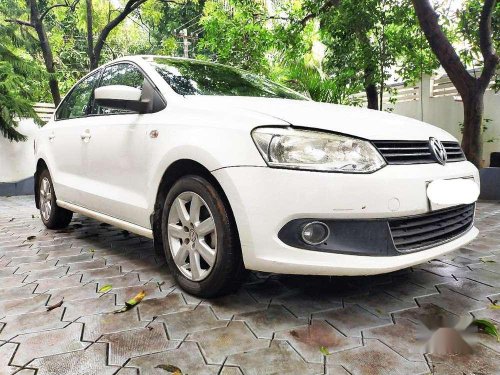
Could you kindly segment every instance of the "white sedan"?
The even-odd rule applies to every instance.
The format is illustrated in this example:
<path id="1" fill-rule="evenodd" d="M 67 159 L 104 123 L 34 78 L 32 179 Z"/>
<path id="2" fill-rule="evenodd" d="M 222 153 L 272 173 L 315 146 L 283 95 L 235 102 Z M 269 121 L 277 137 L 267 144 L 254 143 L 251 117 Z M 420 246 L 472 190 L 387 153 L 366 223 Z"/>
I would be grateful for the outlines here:
<path id="1" fill-rule="evenodd" d="M 135 56 L 118 59 L 91 72 L 74 86 L 58 107 L 52 120 L 40 130 L 35 142 L 36 165 L 35 182 L 36 204 L 46 227 L 53 229 L 67 226 L 76 212 L 153 239 L 156 251 L 165 255 L 169 266 L 179 285 L 193 295 L 208 297 L 229 293 L 239 286 L 247 269 L 278 273 L 328 275 L 364 275 L 390 272 L 426 261 L 464 246 L 476 237 L 478 232 L 473 223 L 479 181 L 478 170 L 466 160 L 457 140 L 442 129 L 411 119 L 378 111 L 315 102 L 282 86 L 241 70 L 208 62 L 157 56 Z"/>

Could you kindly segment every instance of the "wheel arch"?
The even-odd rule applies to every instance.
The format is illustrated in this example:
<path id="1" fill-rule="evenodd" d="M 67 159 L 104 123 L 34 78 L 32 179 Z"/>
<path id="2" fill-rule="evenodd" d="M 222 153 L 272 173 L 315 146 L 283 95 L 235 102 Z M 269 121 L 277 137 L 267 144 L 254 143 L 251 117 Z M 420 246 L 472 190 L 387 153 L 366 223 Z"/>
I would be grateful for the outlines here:
<path id="1" fill-rule="evenodd" d="M 49 170 L 48 169 L 48 167 L 45 161 L 41 158 L 39 158 L 36 165 L 36 168 L 34 176 L 34 186 L 35 204 L 37 209 L 41 208 L 40 207 L 39 186 L 39 176 L 41 172 L 45 169 Z"/>
<path id="2" fill-rule="evenodd" d="M 207 179 L 216 189 L 220 195 L 229 211 L 231 223 L 236 231 L 239 242 L 239 233 L 233 210 L 227 196 L 222 187 L 214 175 L 207 168 L 197 161 L 190 159 L 179 159 L 169 165 L 162 176 L 157 190 L 156 195 L 153 212 L 150 218 L 154 238 L 155 248 L 157 252 L 163 251 L 163 246 L 161 234 L 161 219 L 163 204 L 170 189 L 181 177 L 189 175 L 196 175 Z"/>

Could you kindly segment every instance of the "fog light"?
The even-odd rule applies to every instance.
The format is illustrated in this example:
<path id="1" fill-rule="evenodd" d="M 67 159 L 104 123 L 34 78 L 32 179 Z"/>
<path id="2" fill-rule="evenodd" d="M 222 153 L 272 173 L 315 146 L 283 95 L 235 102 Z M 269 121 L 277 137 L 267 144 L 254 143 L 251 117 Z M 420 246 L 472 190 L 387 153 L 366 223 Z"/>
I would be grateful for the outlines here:
<path id="1" fill-rule="evenodd" d="M 301 235 L 304 242 L 311 245 L 318 245 L 326 241 L 330 235 L 330 231 L 327 225 L 321 222 L 315 221 L 316 222 L 311 222 L 307 224 L 303 227 Z"/>

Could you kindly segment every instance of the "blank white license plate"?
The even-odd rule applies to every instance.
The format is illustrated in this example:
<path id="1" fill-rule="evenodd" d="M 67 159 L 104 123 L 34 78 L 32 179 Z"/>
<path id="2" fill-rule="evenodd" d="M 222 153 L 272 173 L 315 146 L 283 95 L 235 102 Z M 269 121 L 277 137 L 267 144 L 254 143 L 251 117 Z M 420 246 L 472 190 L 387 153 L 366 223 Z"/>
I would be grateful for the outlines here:
<path id="1" fill-rule="evenodd" d="M 427 185 L 427 196 L 430 202 L 431 210 L 436 210 L 458 205 L 466 204 L 470 204 L 476 201 L 479 195 L 479 187 L 473 178 L 458 178 L 456 179 L 446 179 L 434 180 Z"/>

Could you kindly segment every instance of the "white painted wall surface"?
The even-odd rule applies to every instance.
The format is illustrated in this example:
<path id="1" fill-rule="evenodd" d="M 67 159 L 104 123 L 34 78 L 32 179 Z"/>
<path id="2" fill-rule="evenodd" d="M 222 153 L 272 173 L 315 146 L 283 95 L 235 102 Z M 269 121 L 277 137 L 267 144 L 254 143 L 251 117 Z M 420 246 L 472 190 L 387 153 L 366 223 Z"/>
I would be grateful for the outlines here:
<path id="1" fill-rule="evenodd" d="M 2 136 L 0 134 L 0 182 L 16 182 L 24 179 L 33 176 L 35 167 L 34 152 L 34 146 L 33 144 L 36 132 L 38 131 L 38 126 L 30 119 L 24 119 L 19 122 L 18 131 L 28 137 L 27 142 L 11 142 Z"/>
<path id="2" fill-rule="evenodd" d="M 459 125 L 463 120 L 463 104 L 458 99 L 456 92 L 449 92 L 444 96 L 435 96 L 431 91 L 432 80 L 424 77 L 422 89 L 422 100 L 400 101 L 393 105 L 386 103 L 386 108 L 393 108 L 394 113 L 418 119 L 439 127 L 449 132 L 461 141 L 462 136 Z M 484 134 L 483 140 L 493 139 L 497 138 L 495 142 L 489 143 L 485 142 L 483 148 L 483 158 L 485 167 L 489 166 L 490 156 L 491 152 L 500 152 L 500 93 L 495 94 L 493 90 L 487 90 L 484 99 L 485 113 L 484 118 L 493 120 L 487 124 L 488 129 Z M 416 86 L 417 95 L 420 96 L 420 87 Z"/>

